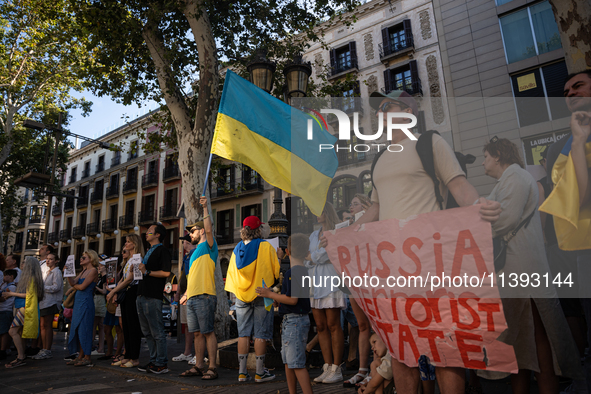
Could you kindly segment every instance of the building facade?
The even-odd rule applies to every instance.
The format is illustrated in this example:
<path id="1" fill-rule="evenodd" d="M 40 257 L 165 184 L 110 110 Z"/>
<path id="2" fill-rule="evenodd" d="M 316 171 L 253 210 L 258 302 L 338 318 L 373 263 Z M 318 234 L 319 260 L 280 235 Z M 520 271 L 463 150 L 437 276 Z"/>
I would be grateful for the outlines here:
<path id="1" fill-rule="evenodd" d="M 487 195 L 493 188 L 495 180 L 485 175 L 482 165 L 482 148 L 492 137 L 507 138 L 523 148 L 523 155 L 528 170 L 538 179 L 545 175 L 543 169 L 539 164 L 541 154 L 549 144 L 567 135 L 570 115 L 562 98 L 564 81 L 568 73 L 581 70 L 567 70 L 558 28 L 548 0 L 433 0 L 433 4 L 443 63 L 445 82 L 452 121 L 454 149 L 477 156 L 477 161 L 468 169 L 469 181 L 474 184 L 481 195 Z"/>
<path id="2" fill-rule="evenodd" d="M 20 213 L 20 217 L 16 225 L 16 230 L 12 233 L 8 234 L 4 231 L 4 254 L 12 254 L 20 261 L 29 256 L 37 256 L 40 247 L 42 246 L 45 235 L 45 228 L 46 218 L 49 213 L 47 207 L 47 199 L 42 199 L 38 200 L 33 190 L 26 188 L 19 188 L 18 193 L 25 204 Z"/>

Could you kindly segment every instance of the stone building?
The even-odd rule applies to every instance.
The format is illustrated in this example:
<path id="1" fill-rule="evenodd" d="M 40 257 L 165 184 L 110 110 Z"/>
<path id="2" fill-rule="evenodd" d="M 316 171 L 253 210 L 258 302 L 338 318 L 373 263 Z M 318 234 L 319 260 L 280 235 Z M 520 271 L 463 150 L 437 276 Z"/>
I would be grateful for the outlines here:
<path id="1" fill-rule="evenodd" d="M 32 189 L 20 187 L 18 193 L 25 204 L 20 213 L 20 217 L 17 222 L 15 231 L 9 234 L 4 231 L 4 240 L 3 251 L 5 255 L 14 254 L 20 262 L 27 256 L 37 256 L 39 249 L 43 243 L 45 232 L 46 215 L 49 213 L 47 207 L 47 199 L 38 200 Z"/>

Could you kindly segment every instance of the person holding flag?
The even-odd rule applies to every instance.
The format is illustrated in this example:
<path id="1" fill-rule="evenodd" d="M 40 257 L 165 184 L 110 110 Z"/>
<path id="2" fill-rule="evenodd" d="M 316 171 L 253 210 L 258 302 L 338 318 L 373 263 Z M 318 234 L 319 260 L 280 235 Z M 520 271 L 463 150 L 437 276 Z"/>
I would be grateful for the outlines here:
<path id="1" fill-rule="evenodd" d="M 181 375 L 181 377 L 196 376 L 202 376 L 202 380 L 212 380 L 217 378 L 218 374 L 216 369 L 217 339 L 214 331 L 215 313 L 217 306 L 217 296 L 215 282 L 215 270 L 218 257 L 218 246 L 214 238 L 212 222 L 207 207 L 207 198 L 203 195 L 200 200 L 204 216 L 203 220 L 188 227 L 193 244 L 197 244 L 197 248 L 191 255 L 189 266 L 189 272 L 187 280 L 187 290 L 180 300 L 181 305 L 187 304 L 187 319 L 188 331 L 194 334 L 194 341 L 196 360 L 195 366 Z M 209 353 L 209 367 L 206 371 L 202 371 L 203 367 L 204 353 L 206 345 Z"/>
<path id="2" fill-rule="evenodd" d="M 276 377 L 264 367 L 267 342 L 273 339 L 273 320 L 274 314 L 272 310 L 266 310 L 263 298 L 257 298 L 256 288 L 273 286 L 279 277 L 280 267 L 276 252 L 271 244 L 263 240 L 262 223 L 257 216 L 249 216 L 243 220 L 243 227 L 240 233 L 241 240 L 235 248 L 231 257 L 227 273 L 225 290 L 232 293 L 236 296 L 236 310 L 238 329 L 238 338 L 239 382 L 245 382 L 251 379 L 246 367 L 250 341 L 250 337 L 254 334 L 254 344 L 256 359 L 256 367 L 255 382 L 263 382 L 272 380 Z"/>

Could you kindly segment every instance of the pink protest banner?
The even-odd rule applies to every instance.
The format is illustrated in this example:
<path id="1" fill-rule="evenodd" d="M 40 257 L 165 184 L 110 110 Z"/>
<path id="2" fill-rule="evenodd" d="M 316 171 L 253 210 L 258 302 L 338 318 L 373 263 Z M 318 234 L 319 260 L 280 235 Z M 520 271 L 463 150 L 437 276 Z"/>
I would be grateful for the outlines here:
<path id="1" fill-rule="evenodd" d="M 448 366 L 516 373 L 518 369 L 513 347 L 496 340 L 507 327 L 494 271 L 491 225 L 479 218 L 479 205 L 418 215 L 406 220 L 393 219 L 359 225 L 324 233 L 328 241 L 327 250 L 331 261 L 340 275 L 339 285 L 346 285 L 370 320 L 374 329 L 384 341 L 393 357 L 411 367 L 417 366 L 420 355 L 426 355 L 434 366 Z"/>

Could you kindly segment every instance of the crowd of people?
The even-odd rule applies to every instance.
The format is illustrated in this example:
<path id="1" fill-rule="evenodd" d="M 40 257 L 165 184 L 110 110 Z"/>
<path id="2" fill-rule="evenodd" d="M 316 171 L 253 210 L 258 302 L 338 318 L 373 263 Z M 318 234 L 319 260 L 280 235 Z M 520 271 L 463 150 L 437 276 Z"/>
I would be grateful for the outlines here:
<path id="1" fill-rule="evenodd" d="M 328 201 L 317 220 L 319 228 L 310 235 L 291 234 L 285 250 L 276 250 L 263 239 L 263 224 L 257 216 L 246 217 L 227 270 L 225 290 L 236 297 L 238 382 L 246 382 L 252 379 L 246 366 L 252 339 L 256 363 L 254 382 L 272 381 L 276 376 L 264 366 L 267 349 L 273 338 L 274 305 L 283 317 L 281 328 L 281 353 L 290 394 L 297 393 L 297 383 L 305 394 L 313 391 L 306 360 L 318 344 L 324 364 L 314 383 L 340 383 L 361 393 L 435 393 L 435 379 L 442 393 L 482 393 L 479 376 L 492 377 L 457 367 L 409 367 L 391 354 L 382 337 L 371 330 L 371 320 L 345 287 L 319 286 L 306 287 L 301 277 L 339 276 L 327 253 L 328 242 L 323 233 L 335 229 L 339 223 L 362 224 L 385 219 L 404 219 L 417 214 L 438 211 L 444 206 L 437 196 L 452 195 L 459 206 L 480 205 L 480 217 L 492 225 L 493 238 L 511 234 L 503 267 L 504 273 L 582 271 L 590 264 L 589 251 L 567 252 L 557 247 L 562 235 L 554 228 L 552 216 L 538 210 L 556 184 L 556 160 L 567 144 L 573 161 L 581 213 L 591 204 L 590 150 L 591 136 L 591 71 L 570 75 L 563 91 L 572 114 L 570 139 L 553 144 L 543 155 L 542 162 L 549 176 L 537 182 L 525 169 L 517 146 L 508 139 L 494 137 L 483 146 L 485 174 L 498 181 L 487 199 L 478 196 L 448 143 L 436 133 L 432 135 L 433 161 L 438 184 L 427 173 L 411 139 L 401 130 L 393 130 L 391 142 L 403 146 L 405 154 L 381 154 L 372 165 L 372 190 L 370 195 L 356 194 L 347 209 L 338 213 Z M 112 365 L 160 374 L 168 372 L 167 346 L 162 313 L 163 289 L 171 271 L 172 254 L 161 244 L 167 230 L 160 224 L 153 224 L 145 234 L 149 249 L 145 251 L 140 236 L 127 234 L 118 266 L 117 286 L 110 290 L 106 285 L 104 260 L 90 249 L 82 254 L 78 276 L 68 279 L 69 287 L 65 293 L 57 254 L 51 245 L 44 245 L 39 252 L 40 260 L 27 256 L 19 268 L 12 254 L 0 260 L 3 270 L 0 303 L 1 358 L 5 358 L 12 339 L 18 356 L 5 367 L 14 368 L 26 364 L 24 340 L 32 339 L 33 359 L 52 359 L 53 317 L 63 307 L 70 309 L 71 319 L 68 346 L 72 356 L 67 364 L 77 366 L 91 365 L 91 355 L 112 361 Z M 527 294 L 501 293 L 507 328 L 497 340 L 513 347 L 519 371 L 511 376 L 512 393 L 528 393 L 532 372 L 537 379 L 539 393 L 558 394 L 560 376 L 573 379 L 572 392 L 591 392 L 591 383 L 582 368 L 586 349 L 591 343 L 591 300 L 587 297 L 560 298 L 552 284 Z M 218 250 L 206 197 L 200 197 L 203 219 L 186 227 L 188 234 L 183 238 L 185 254 L 177 299 L 180 304 L 180 320 L 187 330 L 184 352 L 172 360 L 194 364 L 179 376 L 210 380 L 218 378 L 216 355 L 218 344 L 215 332 L 218 289 L 215 278 Z M 374 92 L 372 105 L 378 113 L 418 113 L 416 101 L 403 90 L 386 94 Z M 149 351 L 149 364 L 139 365 L 141 336 L 145 337 Z M 290 268 L 280 280 L 280 260 L 289 260 Z M 355 369 L 356 374 L 344 381 L 343 365 Z M 139 255 L 141 280 L 130 261 Z M 100 333 L 97 349 L 92 351 L 97 326 Z M 310 340 L 312 315 L 317 334 Z M 349 351 L 345 356 L 345 330 L 348 334 Z M 113 327 L 118 341 L 114 346 Z M 579 275 L 579 283 L 588 279 Z"/>

